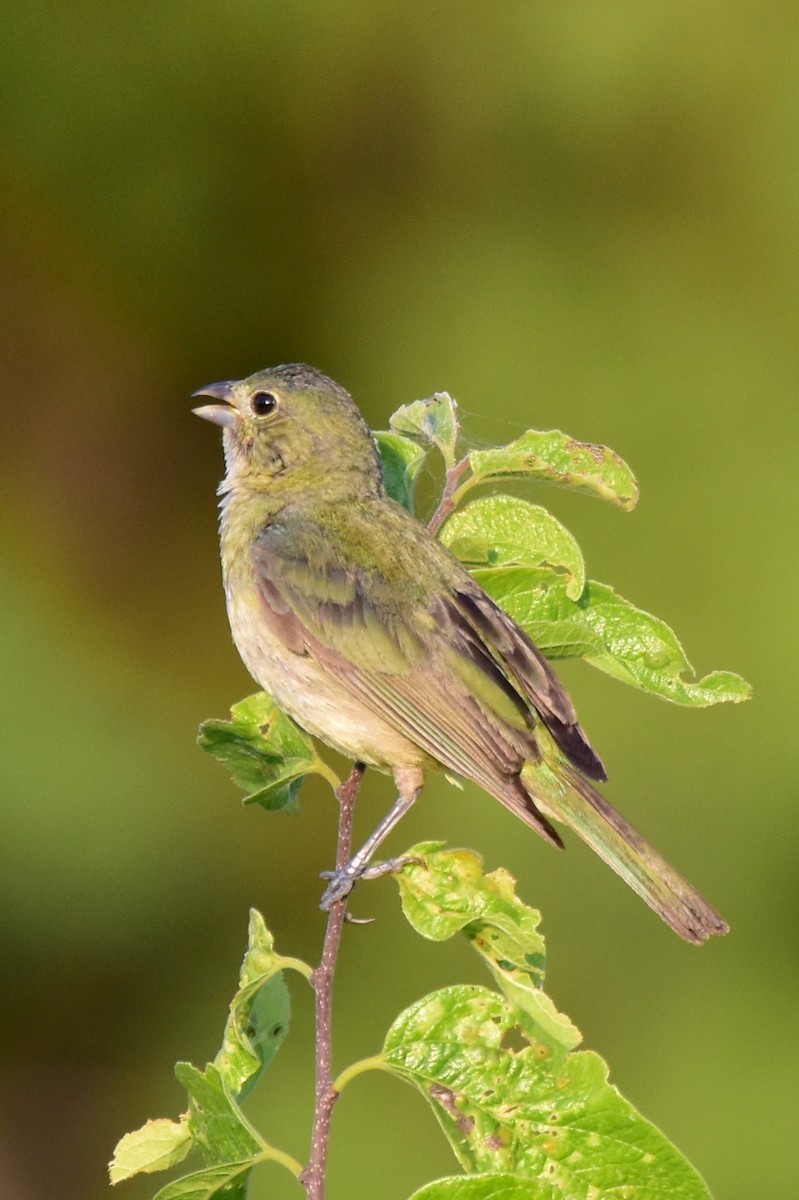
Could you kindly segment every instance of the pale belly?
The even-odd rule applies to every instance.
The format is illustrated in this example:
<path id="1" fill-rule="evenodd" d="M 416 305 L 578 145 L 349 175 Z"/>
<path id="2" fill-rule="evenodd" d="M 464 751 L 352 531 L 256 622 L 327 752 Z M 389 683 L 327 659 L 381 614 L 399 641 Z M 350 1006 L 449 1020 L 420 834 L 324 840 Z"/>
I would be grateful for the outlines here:
<path id="1" fill-rule="evenodd" d="M 352 695 L 312 657 L 294 654 L 274 638 L 258 616 L 257 608 L 227 593 L 228 614 L 233 638 L 243 662 L 252 676 L 303 729 L 348 757 L 389 771 L 396 767 L 423 766 L 431 763 L 423 751 L 389 723 Z"/>

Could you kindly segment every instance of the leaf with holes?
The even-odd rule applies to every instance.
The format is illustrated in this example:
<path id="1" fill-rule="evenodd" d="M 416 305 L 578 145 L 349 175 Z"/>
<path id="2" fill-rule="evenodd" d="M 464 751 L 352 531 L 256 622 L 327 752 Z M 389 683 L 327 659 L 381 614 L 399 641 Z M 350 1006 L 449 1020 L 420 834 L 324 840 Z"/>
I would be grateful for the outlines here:
<path id="1" fill-rule="evenodd" d="M 558 1012 L 543 988 L 546 962 L 544 940 L 539 931 L 540 913 L 520 900 L 515 893 L 515 880 L 503 867 L 485 875 L 481 857 L 472 850 L 446 848 L 442 842 L 425 842 L 412 847 L 403 857 L 410 860 L 396 876 L 405 917 L 422 936 L 440 942 L 461 931 L 484 960 L 502 990 L 515 1005 L 530 1036 L 537 1037 L 542 1029 L 565 1051 L 580 1043 L 581 1034 L 566 1016 Z"/>
<path id="2" fill-rule="evenodd" d="M 291 969 L 309 977 L 312 969 L 297 959 L 282 957 L 274 951 L 273 939 L 259 911 L 251 909 L 248 944 L 240 972 L 238 988 L 230 1004 L 221 1047 L 215 1059 L 202 1071 L 188 1063 L 177 1063 L 174 1072 L 188 1093 L 189 1111 L 178 1121 L 156 1120 L 121 1138 L 109 1169 L 112 1184 L 140 1173 L 165 1169 L 184 1158 L 192 1148 L 200 1151 L 208 1169 L 169 1184 L 158 1196 L 173 1197 L 212 1196 L 219 1192 L 227 1197 L 245 1197 L 248 1169 L 261 1158 L 288 1158 L 273 1150 L 255 1133 L 238 1106 L 274 1056 L 286 1036 L 290 1014 L 289 999 L 282 972 Z"/>
<path id="3" fill-rule="evenodd" d="M 253 908 L 250 912 L 249 943 L 240 972 L 239 987 L 229 1006 L 229 1014 L 223 1034 L 223 1045 L 213 1061 L 226 1087 L 240 1099 L 250 1091 L 285 1039 L 290 1019 L 290 997 L 283 975 L 283 967 L 293 964 L 274 953 L 272 936 L 258 911 Z"/>
<path id="4" fill-rule="evenodd" d="M 631 470 L 621 457 L 606 446 L 580 442 L 557 430 L 541 431 L 529 430 L 510 444 L 485 450 L 472 450 L 469 456 L 472 475 L 460 489 L 461 493 L 477 484 L 499 479 L 519 477 L 533 478 L 588 492 L 600 498 L 608 500 L 628 510 L 634 507 L 639 497 L 638 484 Z"/>
<path id="5" fill-rule="evenodd" d="M 385 1040 L 381 1062 L 423 1092 L 466 1172 L 485 1174 L 487 1190 L 493 1175 L 521 1176 L 536 1186 L 529 1194 L 547 1200 L 592 1200 L 618 1191 L 630 1200 L 661 1200 L 664 1194 L 689 1200 L 709 1200 L 701 1179 L 662 1134 L 636 1112 L 608 1082 L 606 1064 L 595 1053 L 575 1050 L 581 1034 L 543 992 L 545 948 L 539 929 L 540 914 L 516 897 L 514 879 L 503 869 L 484 875 L 480 858 L 470 850 L 448 850 L 439 842 L 424 842 L 410 848 L 406 863 L 396 875 L 405 915 L 416 930 L 431 940 L 443 940 L 461 931 L 485 961 L 505 995 L 474 986 L 445 987 L 412 1005 L 394 1023 Z"/>
<path id="6" fill-rule="evenodd" d="M 431 1106 L 465 1172 L 510 1173 L 536 1182 L 532 1195 L 541 1200 L 592 1200 L 614 1194 L 632 1200 L 710 1200 L 704 1182 L 677 1150 L 608 1083 L 606 1066 L 599 1056 L 586 1050 L 567 1054 L 546 1034 L 532 1041 L 519 1026 L 518 1014 L 505 997 L 481 987 L 460 985 L 434 992 L 410 1007 L 394 1022 L 385 1040 L 381 1059 L 387 1068 L 417 1088 Z"/>

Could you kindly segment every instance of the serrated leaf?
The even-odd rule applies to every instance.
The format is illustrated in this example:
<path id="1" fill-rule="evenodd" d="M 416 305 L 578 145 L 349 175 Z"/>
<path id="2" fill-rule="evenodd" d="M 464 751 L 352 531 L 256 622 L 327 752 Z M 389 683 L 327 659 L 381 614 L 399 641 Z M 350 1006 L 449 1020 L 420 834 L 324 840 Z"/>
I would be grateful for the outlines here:
<path id="1" fill-rule="evenodd" d="M 430 1103 L 462 1166 L 470 1173 L 510 1173 L 535 1181 L 538 1200 L 594 1200 L 614 1194 L 628 1200 L 710 1200 L 702 1180 L 677 1150 L 608 1083 L 605 1063 L 591 1051 L 566 1054 L 545 1035 L 531 1043 L 519 1026 L 516 1012 L 506 998 L 483 988 L 462 985 L 441 989 L 408 1008 L 391 1026 L 383 1048 L 384 1065 L 418 1089 Z M 522 1037 L 521 1049 L 513 1048 Z"/>
<path id="2" fill-rule="evenodd" d="M 608 674 L 683 705 L 707 706 L 723 702 L 740 702 L 751 697 L 751 688 L 738 674 L 716 670 L 696 682 L 683 679 L 683 674 L 693 670 L 675 634 L 664 622 L 631 604 L 606 585 L 592 581 L 580 603 L 588 627 L 598 635 L 603 646 L 603 653 L 589 656 L 588 661 Z"/>
<path id="3" fill-rule="evenodd" d="M 264 1149 L 264 1143 L 257 1138 L 243 1116 L 234 1098 L 226 1088 L 218 1069 L 210 1063 L 203 1072 L 189 1063 L 178 1063 L 175 1067 L 175 1076 L 186 1089 L 190 1097 L 189 1126 L 194 1140 L 209 1165 L 215 1166 L 233 1162 L 239 1163 L 256 1155 Z"/>
<path id="4" fill-rule="evenodd" d="M 502 566 L 513 565 L 550 568 L 566 577 L 566 593 L 573 600 L 579 599 L 585 584 L 585 569 L 582 553 L 573 536 L 544 508 L 508 494 L 498 494 L 473 501 L 452 514 L 441 531 L 440 538 L 461 561 L 472 566 Z"/>
<path id="5" fill-rule="evenodd" d="M 520 1021 L 531 1038 L 539 1038 L 542 1032 L 563 1050 L 571 1049 L 582 1040 L 578 1029 L 557 1009 L 543 990 L 546 963 L 544 941 L 538 930 L 541 913 L 523 903 L 515 894 L 515 880 L 504 868 L 484 875 L 481 857 L 472 850 L 449 849 L 439 842 L 425 842 L 412 847 L 403 858 L 422 860 L 419 864 L 411 861 L 396 875 L 405 916 L 420 935 L 441 942 L 461 930 L 486 963 L 501 988 L 517 1008 Z"/>
<path id="6" fill-rule="evenodd" d="M 290 1021 L 290 997 L 281 969 L 283 960 L 274 953 L 272 936 L 258 911 L 251 908 L 248 947 L 241 967 L 238 990 L 232 1000 L 223 1036 L 223 1045 L 213 1062 L 226 1088 L 240 1100 L 250 1091 L 285 1039 Z"/>
<path id="7" fill-rule="evenodd" d="M 701 1178 L 656 1129 L 642 1118 L 608 1082 L 606 1066 L 596 1053 L 573 1051 L 581 1036 L 543 992 L 544 943 L 538 930 L 540 916 L 516 897 L 513 879 L 503 869 L 484 876 L 480 858 L 471 851 L 445 849 L 440 842 L 415 845 L 407 853 L 408 863 L 397 875 L 406 916 L 421 934 L 439 941 L 461 929 L 486 961 L 506 996 L 475 987 L 443 988 L 413 1005 L 392 1025 L 383 1049 L 383 1062 L 426 1096 L 466 1172 L 483 1174 L 479 1183 L 441 1180 L 418 1193 L 427 1200 L 522 1195 L 548 1200 L 595 1200 L 614 1193 L 633 1200 L 660 1200 L 665 1195 L 691 1200 L 709 1200 Z M 519 1190 L 521 1176 L 528 1191 Z"/>
<path id="8" fill-rule="evenodd" d="M 675 634 L 664 622 L 631 604 L 607 585 L 589 580 L 578 602 L 568 597 L 564 581 L 552 570 L 509 567 L 475 569 L 473 576 L 543 650 L 556 639 L 553 657 L 566 657 L 570 644 L 577 647 L 585 640 L 580 656 L 607 674 L 659 697 L 687 706 L 704 707 L 724 702 L 742 702 L 751 696 L 751 688 L 737 673 L 717 671 L 695 681 L 683 676 L 693 670 Z"/>
<path id="9" fill-rule="evenodd" d="M 467 482 L 467 487 L 494 479 L 525 476 L 541 479 L 577 489 L 585 490 L 596 496 L 613 502 L 628 510 L 636 505 L 639 494 L 638 485 L 630 468 L 616 453 L 605 446 L 580 442 L 558 430 L 540 431 L 530 430 L 508 445 L 485 450 L 473 450 L 468 457 L 473 475 Z"/>
<path id="10" fill-rule="evenodd" d="M 456 403 L 445 391 L 401 407 L 389 418 L 391 431 L 423 443 L 435 445 L 441 453 L 448 468 L 454 464 L 456 447 L 459 435 Z"/>
<path id="11" fill-rule="evenodd" d="M 157 1193 L 153 1200 L 211 1200 L 215 1197 L 224 1197 L 224 1200 L 245 1200 L 250 1172 L 254 1164 L 252 1160 L 220 1164 L 185 1176 L 167 1185 Z"/>
<path id="12" fill-rule="evenodd" d="M 236 784 L 246 792 L 245 803 L 257 803 L 269 811 L 297 807 L 297 796 L 304 778 L 309 773 L 318 772 L 328 776 L 329 772 L 318 756 L 311 740 L 277 705 L 268 693 L 260 692 L 246 698 L 232 707 L 230 721 L 208 720 L 200 725 L 198 744 L 214 758 L 226 766 Z"/>
<path id="13" fill-rule="evenodd" d="M 177 1122 L 165 1118 L 149 1120 L 138 1130 L 125 1134 L 117 1144 L 109 1169 L 110 1183 L 116 1184 L 140 1173 L 149 1173 L 167 1169 L 184 1159 L 192 1147 L 193 1141 L 186 1116 Z"/>
<path id="14" fill-rule="evenodd" d="M 537 1200 L 540 1194 L 536 1187 L 530 1180 L 518 1175 L 492 1173 L 475 1175 L 450 1177 L 431 1182 L 412 1195 L 409 1200 Z"/>
<path id="15" fill-rule="evenodd" d="M 121 1139 L 109 1170 L 112 1183 L 140 1172 L 164 1169 L 183 1158 L 195 1146 L 214 1170 L 202 1171 L 168 1186 L 158 1196 L 172 1198 L 223 1194 L 228 1198 L 246 1195 L 246 1172 L 259 1157 L 276 1159 L 297 1175 L 302 1169 L 286 1155 L 268 1146 L 246 1121 L 238 1102 L 251 1088 L 286 1037 L 290 1012 L 288 994 L 282 972 L 291 968 L 310 978 L 311 968 L 300 960 L 275 954 L 272 936 L 259 912 L 251 908 L 248 945 L 239 974 L 239 987 L 231 1002 L 221 1048 L 213 1062 L 202 1071 L 187 1063 L 176 1063 L 175 1074 L 189 1095 L 189 1111 L 177 1122 L 162 1120 L 148 1122 L 142 1129 Z M 236 1178 L 231 1184 L 225 1172 L 229 1169 Z"/>
<path id="16" fill-rule="evenodd" d="M 380 455 L 384 480 L 388 494 L 410 512 L 414 512 L 414 492 L 416 479 L 426 456 L 426 450 L 415 441 L 390 431 L 378 431 L 373 434 Z"/>

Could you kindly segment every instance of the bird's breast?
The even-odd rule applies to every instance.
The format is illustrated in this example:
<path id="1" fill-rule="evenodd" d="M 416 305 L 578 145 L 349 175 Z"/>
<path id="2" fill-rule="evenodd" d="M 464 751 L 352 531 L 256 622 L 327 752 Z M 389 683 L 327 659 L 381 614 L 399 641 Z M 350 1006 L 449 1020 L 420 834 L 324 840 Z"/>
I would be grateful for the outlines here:
<path id="1" fill-rule="evenodd" d="M 400 766 L 422 766 L 429 762 L 423 751 L 391 724 L 357 699 L 346 686 L 310 653 L 296 653 L 289 649 L 270 628 L 262 613 L 262 603 L 254 579 L 225 579 L 227 609 L 233 640 L 246 667 L 257 683 L 275 699 L 279 706 L 305 730 L 348 757 L 385 770 Z"/>

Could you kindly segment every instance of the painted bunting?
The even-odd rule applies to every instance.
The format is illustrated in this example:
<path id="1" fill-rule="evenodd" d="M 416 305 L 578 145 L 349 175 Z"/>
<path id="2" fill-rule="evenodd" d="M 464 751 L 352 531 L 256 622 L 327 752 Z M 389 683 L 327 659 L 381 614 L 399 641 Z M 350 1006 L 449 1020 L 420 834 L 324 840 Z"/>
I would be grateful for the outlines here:
<path id="1" fill-rule="evenodd" d="M 321 903 L 325 908 L 348 893 L 378 846 L 419 795 L 425 769 L 438 768 L 476 782 L 553 845 L 563 846 L 552 819 L 571 827 L 684 939 L 696 943 L 728 930 L 721 916 L 615 811 L 590 781 L 605 781 L 605 769 L 580 727 L 572 702 L 537 647 L 472 578 L 459 561 L 421 523 L 386 494 L 377 447 L 349 392 L 320 372 L 300 363 L 265 370 L 243 380 L 212 384 L 193 394 L 218 401 L 193 410 L 222 428 L 227 475 L 220 487 L 222 565 L 228 613 L 235 645 L 252 676 L 300 726 L 351 759 L 393 774 L 399 794 L 396 804 L 366 844 L 332 880 Z"/>

